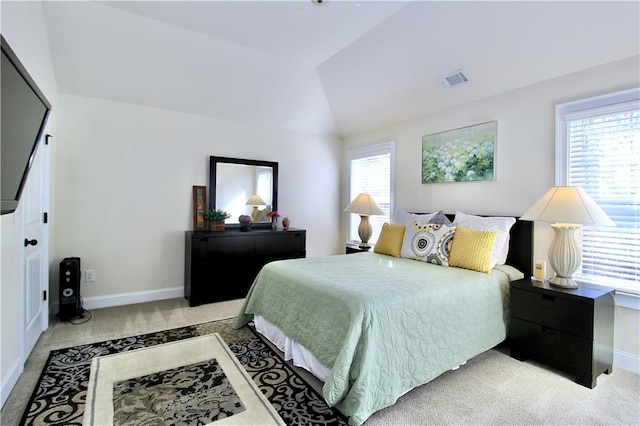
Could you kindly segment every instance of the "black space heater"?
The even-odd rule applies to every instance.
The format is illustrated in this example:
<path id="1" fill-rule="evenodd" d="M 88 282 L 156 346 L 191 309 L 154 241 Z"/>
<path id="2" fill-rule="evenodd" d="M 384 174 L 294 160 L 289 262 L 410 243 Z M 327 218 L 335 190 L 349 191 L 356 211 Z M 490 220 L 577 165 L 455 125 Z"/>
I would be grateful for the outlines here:
<path id="1" fill-rule="evenodd" d="M 60 264 L 59 289 L 59 308 L 58 317 L 62 320 L 67 320 L 78 317 L 81 312 L 80 283 L 81 281 L 81 263 L 79 257 L 69 257 L 63 259 Z"/>

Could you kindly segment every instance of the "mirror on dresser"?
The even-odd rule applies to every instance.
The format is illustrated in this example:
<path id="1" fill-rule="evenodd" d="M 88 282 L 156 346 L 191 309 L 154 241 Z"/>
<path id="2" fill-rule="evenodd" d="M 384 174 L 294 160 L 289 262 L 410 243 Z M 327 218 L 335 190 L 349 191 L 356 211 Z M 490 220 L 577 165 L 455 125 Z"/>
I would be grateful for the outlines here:
<path id="1" fill-rule="evenodd" d="M 209 199 L 209 208 L 226 210 L 231 216 L 227 222 L 232 225 L 237 224 L 239 216 L 243 214 L 251 216 L 256 227 L 269 226 L 271 220 L 265 215 L 268 210 L 277 210 L 278 176 L 278 163 L 274 162 L 226 157 L 210 156 Z M 254 202 L 249 199 L 258 200 Z"/>

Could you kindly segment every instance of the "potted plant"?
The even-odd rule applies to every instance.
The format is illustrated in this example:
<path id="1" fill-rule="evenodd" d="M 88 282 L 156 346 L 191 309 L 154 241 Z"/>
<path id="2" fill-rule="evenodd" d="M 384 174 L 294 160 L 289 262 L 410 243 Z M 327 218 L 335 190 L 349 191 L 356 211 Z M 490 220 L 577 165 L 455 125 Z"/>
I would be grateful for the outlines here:
<path id="1" fill-rule="evenodd" d="M 215 209 L 213 210 L 209 210 L 204 213 L 204 217 L 208 222 L 209 231 L 214 232 L 221 232 L 225 230 L 225 220 L 230 217 L 230 214 L 223 210 L 219 209 Z"/>

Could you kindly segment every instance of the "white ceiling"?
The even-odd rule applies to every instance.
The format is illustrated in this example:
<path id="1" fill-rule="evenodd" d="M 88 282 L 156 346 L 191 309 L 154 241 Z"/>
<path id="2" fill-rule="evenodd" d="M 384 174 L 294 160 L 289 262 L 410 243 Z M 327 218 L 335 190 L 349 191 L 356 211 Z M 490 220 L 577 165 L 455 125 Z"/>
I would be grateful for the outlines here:
<path id="1" fill-rule="evenodd" d="M 640 54 L 640 1 L 508 2 L 325 0 L 320 5 L 310 0 L 264 1 L 44 1 L 45 17 L 57 82 L 61 92 L 116 100 L 172 110 L 313 133 L 348 136 L 392 124 L 555 77 Z M 437 78 L 462 67 L 471 81 L 458 87 L 445 88 Z"/>

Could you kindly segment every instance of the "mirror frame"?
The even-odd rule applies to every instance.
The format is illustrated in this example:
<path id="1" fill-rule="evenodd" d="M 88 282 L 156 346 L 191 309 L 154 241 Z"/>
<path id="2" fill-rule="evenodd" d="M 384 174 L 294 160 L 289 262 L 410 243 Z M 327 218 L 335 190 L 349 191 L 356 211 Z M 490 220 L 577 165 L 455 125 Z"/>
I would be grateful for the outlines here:
<path id="1" fill-rule="evenodd" d="M 220 163 L 226 163 L 257 166 L 271 167 L 273 171 L 272 176 L 272 210 L 277 212 L 278 178 L 278 162 L 265 161 L 227 157 L 210 156 L 209 177 L 209 209 L 216 209 L 216 193 L 217 171 L 217 165 Z M 272 227 L 269 222 L 252 223 L 253 227 L 263 228 Z M 226 226 L 240 226 L 239 224 L 233 223 Z"/>

